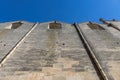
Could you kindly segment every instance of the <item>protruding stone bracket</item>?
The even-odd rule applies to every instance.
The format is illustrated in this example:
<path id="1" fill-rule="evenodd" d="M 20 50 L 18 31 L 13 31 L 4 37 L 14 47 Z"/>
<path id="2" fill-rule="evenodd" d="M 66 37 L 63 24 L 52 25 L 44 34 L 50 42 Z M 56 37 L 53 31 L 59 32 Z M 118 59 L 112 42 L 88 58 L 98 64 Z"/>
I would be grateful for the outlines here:
<path id="1" fill-rule="evenodd" d="M 96 30 L 105 30 L 103 27 L 98 24 L 90 22 L 87 24 L 91 29 Z"/>
<path id="2" fill-rule="evenodd" d="M 9 25 L 4 28 L 6 29 L 16 29 L 22 25 L 24 23 L 20 22 L 15 22 L 11 24 L 9 24 Z"/>
<path id="3" fill-rule="evenodd" d="M 61 23 L 58 23 L 56 20 L 54 23 L 50 23 L 48 28 L 51 29 L 61 29 L 62 27 Z"/>

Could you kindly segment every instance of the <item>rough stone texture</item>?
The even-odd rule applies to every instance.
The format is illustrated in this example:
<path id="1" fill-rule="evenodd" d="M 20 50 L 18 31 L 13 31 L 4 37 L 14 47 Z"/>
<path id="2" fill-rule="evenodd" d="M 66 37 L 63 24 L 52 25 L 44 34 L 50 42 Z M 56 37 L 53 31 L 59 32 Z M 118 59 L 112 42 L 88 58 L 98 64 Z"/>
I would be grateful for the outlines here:
<path id="1" fill-rule="evenodd" d="M 79 25 L 80 27 L 87 40 L 91 46 L 93 50 L 94 51 L 97 58 L 99 62 L 103 68 L 103 69 L 110 80 L 119 80 L 120 78 L 120 73 L 119 75 L 120 69 L 120 38 L 116 37 L 118 36 L 112 35 L 115 33 L 111 32 L 114 30 L 115 31 L 120 35 L 120 33 L 115 30 L 114 29 L 114 28 L 102 26 L 106 28 L 106 30 L 95 30 L 89 29 L 89 27 L 85 24 L 81 25 L 80 23 Z M 111 30 L 112 28 L 113 30 Z"/>
<path id="2" fill-rule="evenodd" d="M 35 28 L 34 23 L 33 23 L 22 21 L 23 24 L 19 27 L 15 29 L 10 29 L 8 28 L 11 24 L 16 22 L 17 21 L 14 22 L 0 23 L 0 61 L 10 52 L 27 33 L 30 32 L 16 49 L 12 53 L 9 57 L 5 58 L 6 59 L 5 61 L 0 68 L 0 80 L 101 80 L 94 67 L 95 64 L 92 63 L 88 55 L 89 54 L 86 50 L 74 26 L 70 24 L 59 22 L 61 27 L 58 28 L 57 29 L 55 25 L 54 28 L 50 29 L 49 27 L 49 23 L 54 23 L 52 22 L 47 22 L 38 24 Z M 87 26 L 88 22 L 84 23 L 80 23 L 79 26 L 85 38 L 88 42 L 95 54 L 98 60 L 98 64 L 99 62 L 103 69 L 103 70 L 109 79 L 110 80 L 120 80 L 120 73 L 119 75 L 120 69 L 120 31 L 116 29 L 105 24 L 99 24 L 99 25 L 106 30 L 103 30 L 96 28 L 93 29 Z M 108 21 L 106 22 L 111 23 L 114 25 L 119 28 L 120 22 L 118 21 Z M 30 30 L 33 29 L 32 31 Z"/>
<path id="3" fill-rule="evenodd" d="M 50 23 L 42 23 L 36 27 L 26 38 L 21 44 L 12 54 L 3 65 L 0 69 L 0 79 L 3 80 L 89 80 L 99 80 L 98 76 L 94 68 L 82 43 L 77 33 L 75 28 L 69 24 L 61 23 L 62 25 L 62 29 L 48 29 L 48 24 Z"/>
<path id="4" fill-rule="evenodd" d="M 1 45 L 0 50 L 0 61 L 1 61 L 3 57 L 7 54 L 8 54 L 9 51 L 21 40 L 28 31 L 32 28 L 33 24 L 33 23 L 24 22 L 19 28 L 15 29 L 5 29 L 6 26 L 3 25 L 7 24 L 11 24 L 10 23 L 6 23 L 0 24 L 1 27 L 0 32 L 0 47 Z"/>

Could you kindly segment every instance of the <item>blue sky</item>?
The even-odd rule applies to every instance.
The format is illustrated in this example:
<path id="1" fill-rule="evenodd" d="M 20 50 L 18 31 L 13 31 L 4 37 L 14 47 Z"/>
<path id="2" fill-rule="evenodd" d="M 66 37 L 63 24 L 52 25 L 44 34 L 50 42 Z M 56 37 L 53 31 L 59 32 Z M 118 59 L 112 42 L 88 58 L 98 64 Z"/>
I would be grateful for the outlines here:
<path id="1" fill-rule="evenodd" d="M 0 0 L 0 22 L 10 21 L 19 20 L 25 20 L 35 22 L 40 21 L 38 22 L 43 22 L 48 21 L 57 20 L 70 23 L 76 22 L 80 22 L 91 21 L 98 22 L 99 18 L 112 19 L 114 18 L 120 20 L 120 0 Z"/>

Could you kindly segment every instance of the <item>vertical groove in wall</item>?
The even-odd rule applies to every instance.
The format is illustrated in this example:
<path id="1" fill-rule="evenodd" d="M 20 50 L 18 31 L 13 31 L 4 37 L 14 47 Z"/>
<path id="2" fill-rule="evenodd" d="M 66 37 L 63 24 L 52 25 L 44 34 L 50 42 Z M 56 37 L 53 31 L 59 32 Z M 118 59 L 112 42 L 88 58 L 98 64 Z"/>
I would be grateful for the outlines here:
<path id="1" fill-rule="evenodd" d="M 15 46 L 4 56 L 0 62 L 0 67 L 2 67 L 2 66 L 5 62 L 16 49 L 25 39 L 33 30 L 37 27 L 38 23 L 35 23 L 31 29 L 20 39 L 22 40 L 19 40 Z"/>
<path id="2" fill-rule="evenodd" d="M 95 69 L 100 79 L 101 80 L 109 80 L 102 68 L 102 67 L 99 62 L 94 53 L 94 52 L 91 47 L 87 40 L 86 41 L 85 37 L 80 29 L 80 27 L 78 27 L 78 24 L 74 24 L 74 26 L 76 30 L 77 31 L 80 38 L 87 52 L 89 57 L 90 57 L 91 62 L 92 62 Z"/>
<path id="3" fill-rule="evenodd" d="M 114 28 L 119 31 L 120 31 L 120 29 L 115 25 L 111 23 L 109 23 L 103 19 L 101 17 L 100 21 L 105 24 L 108 24 L 106 25 Z"/>

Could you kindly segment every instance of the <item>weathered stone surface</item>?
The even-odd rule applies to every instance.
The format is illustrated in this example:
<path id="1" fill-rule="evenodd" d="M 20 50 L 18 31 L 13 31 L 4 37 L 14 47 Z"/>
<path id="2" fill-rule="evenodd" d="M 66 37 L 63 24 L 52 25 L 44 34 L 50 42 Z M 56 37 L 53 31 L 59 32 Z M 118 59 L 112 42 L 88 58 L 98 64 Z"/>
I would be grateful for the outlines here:
<path id="1" fill-rule="evenodd" d="M 120 77 L 119 73 L 120 69 L 120 53 L 119 55 L 120 51 L 120 38 L 113 34 L 117 34 L 115 33 L 112 32 L 113 30 L 117 32 L 118 35 L 119 34 L 120 36 L 120 33 L 116 31 L 116 29 L 110 27 L 106 27 L 104 26 L 106 25 L 102 26 L 106 28 L 106 30 L 99 30 L 85 29 L 88 27 L 85 23 L 84 25 L 79 24 L 80 27 L 87 40 L 91 46 L 94 51 L 97 58 L 99 62 L 103 68 L 103 69 L 110 80 L 118 80 L 120 79 L 119 75 Z"/>
<path id="2" fill-rule="evenodd" d="M 55 23 L 59 23 L 56 25 L 52 24 L 50 28 L 49 24 L 53 22 L 47 22 L 34 25 L 34 23 L 33 23 L 22 21 L 22 25 L 14 29 L 8 29 L 8 27 L 11 27 L 11 24 L 16 22 L 14 22 L 0 23 L 0 61 L 4 61 L 1 65 L 0 68 L 0 80 L 101 80 L 101 79 L 100 75 L 97 75 L 101 73 L 97 70 L 95 63 L 92 62 L 94 59 L 89 56 L 90 54 L 88 51 L 87 47 L 85 47 L 86 44 L 81 39 L 82 37 L 78 33 L 73 25 L 61 22 L 54 22 Z M 109 27 L 112 25 L 105 24 L 101 24 L 91 23 L 90 28 L 87 21 L 86 23 L 82 23 L 78 26 L 83 34 L 93 52 L 99 63 L 106 75 L 109 80 L 119 80 L 120 78 L 120 73 L 119 75 L 120 69 L 120 31 L 113 27 Z M 120 22 L 118 21 L 106 21 L 110 24 L 112 24 L 118 28 L 119 28 Z M 9 57 L 5 57 L 5 62 L 3 57 L 10 53 Z M 16 47 L 17 43 L 18 44 L 20 45 Z M 15 50 L 12 49 L 16 46 Z M 26 36 L 24 36 L 28 33 L 30 33 Z M 94 26 L 91 25 L 94 24 Z"/>
<path id="3" fill-rule="evenodd" d="M 74 26 L 68 25 L 70 24 L 60 23 L 62 24 L 62 28 L 58 30 L 54 29 L 48 29 L 48 24 L 50 23 L 42 23 L 36 27 L 26 38 L 21 44 L 12 54 L 6 61 L 0 69 L 0 79 L 5 80 L 9 79 L 16 80 L 20 79 L 23 80 L 88 80 L 88 76 L 89 78 L 89 80 L 99 80 L 98 76 L 94 68 L 92 63 L 89 58 L 85 49 L 78 35 Z"/>

